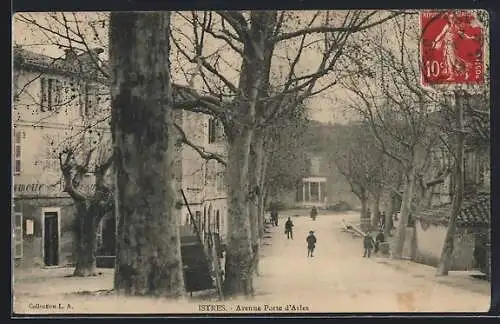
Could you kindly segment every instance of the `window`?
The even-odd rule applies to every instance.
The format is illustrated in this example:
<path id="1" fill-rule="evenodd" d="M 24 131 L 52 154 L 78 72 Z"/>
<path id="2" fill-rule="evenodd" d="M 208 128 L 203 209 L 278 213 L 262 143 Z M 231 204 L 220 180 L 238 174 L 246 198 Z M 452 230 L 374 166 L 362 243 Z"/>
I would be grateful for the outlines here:
<path id="1" fill-rule="evenodd" d="M 212 143 L 215 142 L 215 119 L 211 118 L 208 121 L 208 143 Z"/>
<path id="2" fill-rule="evenodd" d="M 216 168 L 215 161 L 210 160 L 205 163 L 205 186 L 214 187 L 216 184 Z"/>
<path id="3" fill-rule="evenodd" d="M 93 117 L 97 111 L 98 97 L 98 87 L 93 84 L 87 83 L 80 86 L 80 115 L 83 117 Z"/>
<path id="4" fill-rule="evenodd" d="M 15 249 L 15 258 L 22 258 L 23 254 L 23 216 L 21 212 L 16 212 L 14 213 L 15 219 L 15 229 L 14 233 Z"/>
<path id="5" fill-rule="evenodd" d="M 209 118 L 208 123 L 208 143 L 214 143 L 220 141 L 224 138 L 224 133 L 223 126 L 219 119 L 213 118 Z"/>
<path id="6" fill-rule="evenodd" d="M 216 226 L 215 231 L 216 233 L 220 233 L 221 223 L 220 217 L 220 213 L 218 209 L 216 212 Z"/>
<path id="7" fill-rule="evenodd" d="M 219 192 L 223 192 L 225 188 L 225 171 L 220 169 L 219 169 L 216 176 L 216 191 Z"/>
<path id="8" fill-rule="evenodd" d="M 18 176 L 21 172 L 21 140 L 22 132 L 19 130 L 14 130 L 14 174 Z"/>
<path id="9" fill-rule="evenodd" d="M 310 185 L 310 201 L 319 201 L 319 184 L 316 182 L 311 182 Z"/>
<path id="10" fill-rule="evenodd" d="M 41 112 L 51 111 L 55 110 L 61 104 L 62 82 L 54 78 L 48 78 L 42 77 L 40 81 L 41 83 Z"/>

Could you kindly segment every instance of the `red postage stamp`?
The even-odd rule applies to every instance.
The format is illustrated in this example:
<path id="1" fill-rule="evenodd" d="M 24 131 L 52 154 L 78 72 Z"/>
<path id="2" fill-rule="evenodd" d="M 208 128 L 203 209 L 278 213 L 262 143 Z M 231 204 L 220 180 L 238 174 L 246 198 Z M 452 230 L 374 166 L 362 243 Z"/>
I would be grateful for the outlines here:
<path id="1" fill-rule="evenodd" d="M 479 84 L 484 82 L 483 28 L 477 20 L 474 13 L 469 10 L 454 10 L 452 11 L 424 11 L 420 13 L 421 38 L 420 43 L 421 65 L 421 80 L 423 85 L 446 84 Z"/>

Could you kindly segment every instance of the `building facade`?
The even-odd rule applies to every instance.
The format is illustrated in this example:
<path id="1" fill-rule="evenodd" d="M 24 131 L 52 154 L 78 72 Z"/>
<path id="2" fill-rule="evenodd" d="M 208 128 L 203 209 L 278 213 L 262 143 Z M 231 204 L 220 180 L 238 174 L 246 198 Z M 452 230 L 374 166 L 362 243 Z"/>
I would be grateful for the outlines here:
<path id="1" fill-rule="evenodd" d="M 13 107 L 12 162 L 13 184 L 12 189 L 13 207 L 12 219 L 13 229 L 12 242 L 15 265 L 21 267 L 47 267 L 73 264 L 74 243 L 72 233 L 75 211 L 73 199 L 65 192 L 58 152 L 78 139 L 83 151 L 96 143 L 106 149 L 111 149 L 110 118 L 110 99 L 107 79 L 102 72 L 108 68 L 103 64 L 97 68 L 95 64 L 101 51 L 97 49 L 87 53 L 78 54 L 67 51 L 64 57 L 56 59 L 19 48 L 14 48 L 13 90 Z M 192 230 L 194 221 L 202 233 L 215 232 L 225 233 L 227 221 L 227 211 L 225 181 L 225 166 L 213 160 L 206 161 L 189 145 L 178 145 L 176 173 L 178 187 L 178 222 L 182 228 Z M 225 156 L 227 151 L 222 125 L 214 118 L 205 114 L 177 110 L 174 114 L 175 121 L 184 131 L 189 141 L 199 149 Z M 115 254 L 115 232 L 116 224 L 113 213 L 108 213 L 97 228 L 97 264 L 109 264 Z M 89 193 L 93 190 L 93 174 L 87 174 L 80 188 Z M 187 205 L 181 193 L 181 188 L 186 197 Z"/>
<path id="2" fill-rule="evenodd" d="M 195 222 L 203 238 L 208 232 L 221 234 L 221 238 L 225 238 L 228 212 L 226 182 L 226 166 L 214 160 L 206 160 L 191 146 L 185 144 L 181 146 L 180 180 L 181 188 L 185 195 L 187 204 L 179 191 L 179 201 L 181 202 L 180 215 L 181 229 L 190 230 Z M 190 143 L 203 151 L 219 155 L 225 160 L 227 157 L 227 144 L 222 125 L 217 119 L 206 114 L 186 111 L 179 111 L 177 119 Z"/>
<path id="3" fill-rule="evenodd" d="M 344 202 L 353 207 L 359 206 L 359 200 L 352 192 L 350 186 L 334 164 L 330 163 L 326 155 L 321 152 L 308 152 L 308 168 L 305 176 L 298 182 L 295 190 L 288 192 L 282 192 L 274 199 L 283 203 L 286 207 L 299 208 L 310 208 L 313 206 L 324 209 L 342 202 Z"/>
<path id="4" fill-rule="evenodd" d="M 451 261 L 451 270 L 467 270 L 478 269 L 489 274 L 491 213 L 490 208 L 490 148 L 488 143 L 479 144 L 469 137 L 466 141 L 464 156 L 464 190 L 461 208 L 456 223 L 457 228 L 454 239 L 454 249 Z M 412 257 L 415 261 L 437 267 L 440 258 L 448 227 L 454 190 L 454 181 L 452 173 L 453 156 L 448 153 L 444 147 L 438 146 L 433 151 L 431 157 L 430 179 L 437 179 L 427 184 L 430 188 L 422 209 L 415 212 Z"/>
<path id="5" fill-rule="evenodd" d="M 97 120 L 105 120 L 110 113 L 108 96 L 104 78 L 96 71 L 88 67 L 101 51 L 97 49 L 93 52 L 78 55 L 68 51 L 64 57 L 56 59 L 14 47 L 12 130 L 13 216 L 13 241 L 15 264 L 19 266 L 59 266 L 72 262 L 73 244 L 71 227 L 74 216 L 73 201 L 64 190 L 58 152 L 73 139 L 82 141 L 82 150 L 89 144 L 110 135 L 108 122 L 96 123 Z M 86 185 L 84 190 L 91 190 L 92 174 L 85 176 Z M 95 123 L 93 135 L 85 131 L 91 123 Z"/>

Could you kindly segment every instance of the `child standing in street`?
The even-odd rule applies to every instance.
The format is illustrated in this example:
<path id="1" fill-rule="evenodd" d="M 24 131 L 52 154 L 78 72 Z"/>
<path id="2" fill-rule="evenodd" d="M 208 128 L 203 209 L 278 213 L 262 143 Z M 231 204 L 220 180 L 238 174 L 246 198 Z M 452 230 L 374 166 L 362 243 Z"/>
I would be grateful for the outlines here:
<path id="1" fill-rule="evenodd" d="M 372 248 L 373 248 L 374 242 L 370 232 L 369 232 L 364 236 L 363 241 L 364 252 L 363 257 L 370 257 Z"/>
<path id="2" fill-rule="evenodd" d="M 306 239 L 308 246 L 307 245 L 308 251 L 308 257 L 313 257 L 313 254 L 317 240 L 315 236 L 313 231 L 310 231 L 308 236 Z"/>
<path id="3" fill-rule="evenodd" d="M 294 226 L 292 221 L 290 217 L 288 217 L 288 219 L 285 224 L 285 234 L 287 234 L 287 239 L 293 239 L 293 226 Z"/>

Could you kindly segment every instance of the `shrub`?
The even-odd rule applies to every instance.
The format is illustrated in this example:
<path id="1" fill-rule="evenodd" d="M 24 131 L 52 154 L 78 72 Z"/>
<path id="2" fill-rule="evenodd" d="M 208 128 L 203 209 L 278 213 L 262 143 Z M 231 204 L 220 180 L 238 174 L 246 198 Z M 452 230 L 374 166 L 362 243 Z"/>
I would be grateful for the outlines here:
<path id="1" fill-rule="evenodd" d="M 352 210 L 352 206 L 348 203 L 344 201 L 339 201 L 332 205 L 327 206 L 326 209 L 330 211 L 335 211 L 339 212 L 348 211 Z"/>
<path id="2" fill-rule="evenodd" d="M 279 201 L 277 202 L 271 202 L 268 207 L 268 210 L 272 210 L 274 207 L 277 211 L 284 210 L 285 210 L 287 206 L 286 205 L 285 203 Z"/>

